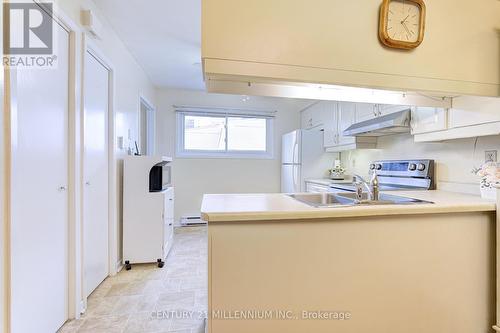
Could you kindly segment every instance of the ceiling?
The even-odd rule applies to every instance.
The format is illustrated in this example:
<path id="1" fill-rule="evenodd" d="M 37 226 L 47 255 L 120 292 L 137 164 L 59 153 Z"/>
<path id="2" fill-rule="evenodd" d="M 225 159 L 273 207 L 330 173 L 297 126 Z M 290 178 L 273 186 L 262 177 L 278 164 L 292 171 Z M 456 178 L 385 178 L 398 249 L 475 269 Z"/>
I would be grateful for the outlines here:
<path id="1" fill-rule="evenodd" d="M 202 73 L 201 62 L 201 0 L 184 0 L 180 1 L 166 0 L 97 0 L 96 4 L 129 50 L 156 86 L 189 89 L 205 89 Z"/>

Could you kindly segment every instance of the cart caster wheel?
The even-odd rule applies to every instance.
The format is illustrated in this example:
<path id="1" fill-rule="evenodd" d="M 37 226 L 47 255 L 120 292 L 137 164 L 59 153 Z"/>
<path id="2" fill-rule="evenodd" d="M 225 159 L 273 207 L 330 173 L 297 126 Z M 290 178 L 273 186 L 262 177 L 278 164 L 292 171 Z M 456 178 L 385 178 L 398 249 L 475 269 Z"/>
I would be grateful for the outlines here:
<path id="1" fill-rule="evenodd" d="M 125 267 L 128 272 L 129 269 L 130 271 L 132 267 L 129 261 L 125 261 Z"/>
<path id="2" fill-rule="evenodd" d="M 163 259 L 157 259 L 157 264 L 159 268 L 163 268 L 165 263 L 165 262 L 161 260 Z"/>

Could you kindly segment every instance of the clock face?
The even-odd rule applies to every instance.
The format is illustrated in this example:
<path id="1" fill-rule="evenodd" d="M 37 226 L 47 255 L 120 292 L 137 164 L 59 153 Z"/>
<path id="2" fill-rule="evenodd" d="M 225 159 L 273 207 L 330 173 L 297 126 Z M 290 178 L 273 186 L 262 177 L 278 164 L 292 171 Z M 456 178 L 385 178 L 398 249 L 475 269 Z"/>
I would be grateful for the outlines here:
<path id="1" fill-rule="evenodd" d="M 386 30 L 388 37 L 394 40 L 399 41 L 412 43 L 418 41 L 420 28 L 421 16 L 422 15 L 420 6 L 416 2 L 401 0 L 394 0 L 389 2 L 387 17 L 387 26 Z"/>
<path id="2" fill-rule="evenodd" d="M 424 0 L 383 0 L 380 8 L 379 25 L 379 39 L 386 47 L 409 50 L 414 49 L 422 43 L 424 37 L 426 8 Z"/>

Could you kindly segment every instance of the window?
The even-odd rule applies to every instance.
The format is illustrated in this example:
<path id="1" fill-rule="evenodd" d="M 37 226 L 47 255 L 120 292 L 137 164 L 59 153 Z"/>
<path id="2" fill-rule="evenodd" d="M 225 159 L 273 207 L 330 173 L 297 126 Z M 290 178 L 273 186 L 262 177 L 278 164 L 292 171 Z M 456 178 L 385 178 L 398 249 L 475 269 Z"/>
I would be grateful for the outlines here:
<path id="1" fill-rule="evenodd" d="M 177 112 L 177 119 L 178 130 L 177 137 L 177 157 L 216 157 L 239 158 L 273 158 L 272 145 L 272 130 L 273 118 L 269 116 L 250 115 L 185 112 Z"/>

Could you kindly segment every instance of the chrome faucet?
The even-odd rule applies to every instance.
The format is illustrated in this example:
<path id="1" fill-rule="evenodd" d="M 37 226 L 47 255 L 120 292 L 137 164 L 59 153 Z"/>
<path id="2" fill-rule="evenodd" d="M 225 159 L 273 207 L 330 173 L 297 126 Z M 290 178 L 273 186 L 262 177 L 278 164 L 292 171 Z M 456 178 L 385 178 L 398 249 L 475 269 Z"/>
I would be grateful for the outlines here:
<path id="1" fill-rule="evenodd" d="M 363 177 L 355 174 L 356 181 L 354 183 L 356 187 L 356 193 L 359 201 L 362 201 L 363 197 L 363 188 L 365 188 L 368 193 L 370 200 L 375 201 L 379 201 L 379 182 L 378 177 L 375 171 L 374 171 L 371 178 L 370 182 L 365 181 Z"/>

